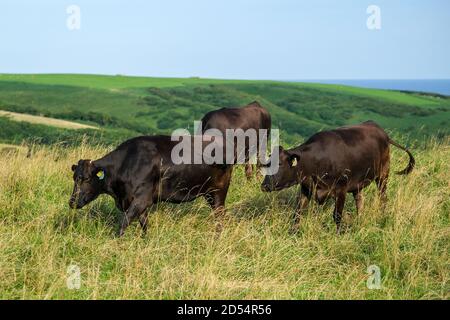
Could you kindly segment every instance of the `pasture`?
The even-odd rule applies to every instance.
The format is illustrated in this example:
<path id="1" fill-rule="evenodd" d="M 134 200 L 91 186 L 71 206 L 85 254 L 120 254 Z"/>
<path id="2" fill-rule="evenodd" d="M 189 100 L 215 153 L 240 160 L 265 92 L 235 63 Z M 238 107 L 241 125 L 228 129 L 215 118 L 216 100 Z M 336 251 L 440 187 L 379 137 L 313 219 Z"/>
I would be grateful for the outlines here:
<path id="1" fill-rule="evenodd" d="M 389 200 L 385 211 L 380 208 L 374 184 L 365 191 L 366 203 L 363 213 L 356 217 L 352 198 L 347 200 L 345 221 L 348 227 L 344 235 L 336 235 L 331 203 L 322 207 L 312 204 L 297 236 L 288 234 L 295 201 L 295 188 L 277 193 L 265 194 L 260 191 L 260 179 L 246 181 L 242 168 L 235 169 L 227 204 L 228 212 L 224 230 L 217 237 L 213 217 L 206 203 L 201 199 L 182 205 L 160 204 L 150 216 L 148 233 L 144 237 L 137 222 L 130 227 L 123 238 L 115 237 L 119 216 L 111 198 L 103 196 L 81 211 L 68 209 L 68 202 L 72 186 L 70 166 L 81 158 L 97 158 L 111 148 L 102 146 L 94 147 L 83 144 L 74 148 L 36 147 L 30 159 L 19 153 L 0 156 L 0 290 L 2 299 L 180 299 L 230 299 L 234 298 L 263 299 L 449 299 L 450 146 L 449 141 L 428 140 L 424 149 L 413 149 L 418 165 L 410 176 L 392 176 L 388 189 Z M 379 266 L 381 273 L 381 287 L 374 289 L 367 288 L 368 266 Z M 68 266 L 77 265 L 81 272 L 80 289 L 67 288 Z M 403 168 L 407 160 L 403 152 L 394 149 L 392 157 L 393 170 Z"/>
<path id="2" fill-rule="evenodd" d="M 0 299 L 245 299 L 449 299 L 450 257 L 450 98 L 439 95 L 365 89 L 334 85 L 264 81 L 244 81 L 191 78 L 185 79 L 59 74 L 22 75 L 0 74 L 0 241 Z M 348 230 L 342 235 L 336 235 L 331 203 L 321 206 L 311 203 L 298 235 L 289 234 L 296 196 L 296 188 L 269 194 L 260 191 L 261 177 L 246 181 L 242 166 L 235 168 L 227 201 L 227 218 L 220 236 L 215 233 L 215 221 L 207 204 L 201 199 L 182 205 L 159 204 L 150 216 L 148 233 L 143 237 L 137 222 L 129 228 L 122 239 L 115 237 L 120 217 L 111 198 L 104 195 L 82 210 L 71 210 L 68 204 L 73 185 L 70 167 L 81 158 L 97 159 L 127 138 L 147 134 L 169 134 L 176 128 L 192 128 L 193 122 L 207 112 L 221 107 L 245 105 L 256 99 L 270 111 L 274 128 L 280 128 L 283 146 L 296 145 L 317 131 L 372 119 L 385 128 L 391 136 L 411 149 L 418 163 L 410 176 L 391 176 L 388 188 L 388 203 L 385 210 L 381 209 L 374 184 L 365 190 L 365 208 L 357 217 L 352 197 L 347 198 L 344 220 Z M 404 153 L 392 147 L 392 172 L 405 167 L 407 160 Z M 80 289 L 71 289 L 67 282 L 75 265 L 81 272 Z M 380 269 L 380 285 L 374 288 L 366 283 L 372 279 L 367 270 Z"/>

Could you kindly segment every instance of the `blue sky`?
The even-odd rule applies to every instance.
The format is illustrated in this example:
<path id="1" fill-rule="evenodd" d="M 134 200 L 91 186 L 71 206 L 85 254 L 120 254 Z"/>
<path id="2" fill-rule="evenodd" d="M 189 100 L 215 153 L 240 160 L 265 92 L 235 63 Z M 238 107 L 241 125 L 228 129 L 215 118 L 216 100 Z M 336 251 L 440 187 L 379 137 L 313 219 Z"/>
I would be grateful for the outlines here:
<path id="1" fill-rule="evenodd" d="M 292 80 L 297 79 L 405 79 L 450 78 L 450 1 L 446 0 L 254 0 L 166 0 L 162 1 L 142 0 L 85 0 L 62 1 L 54 0 L 1 0 L 0 5 L 0 73 L 87 73 L 182 77 L 196 76 L 221 78 L 270 79 Z M 81 30 L 70 31 L 66 25 L 67 17 L 66 8 L 73 3 L 81 8 Z M 381 30 L 369 30 L 366 25 L 368 5 L 379 5 L 381 12 Z"/>

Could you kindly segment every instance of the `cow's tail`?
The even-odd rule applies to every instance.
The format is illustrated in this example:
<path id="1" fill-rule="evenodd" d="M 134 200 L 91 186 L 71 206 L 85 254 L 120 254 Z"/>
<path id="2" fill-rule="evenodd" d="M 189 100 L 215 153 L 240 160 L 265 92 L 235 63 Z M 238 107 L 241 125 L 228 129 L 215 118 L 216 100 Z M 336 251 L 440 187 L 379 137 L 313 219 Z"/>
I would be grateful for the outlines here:
<path id="1" fill-rule="evenodd" d="M 396 174 L 402 175 L 406 175 L 408 174 L 414 169 L 415 165 L 415 160 L 413 156 L 410 151 L 406 148 L 400 145 L 391 139 L 389 137 L 389 143 L 404 151 L 408 154 L 409 158 L 409 163 L 407 167 L 404 170 L 396 172 Z"/>

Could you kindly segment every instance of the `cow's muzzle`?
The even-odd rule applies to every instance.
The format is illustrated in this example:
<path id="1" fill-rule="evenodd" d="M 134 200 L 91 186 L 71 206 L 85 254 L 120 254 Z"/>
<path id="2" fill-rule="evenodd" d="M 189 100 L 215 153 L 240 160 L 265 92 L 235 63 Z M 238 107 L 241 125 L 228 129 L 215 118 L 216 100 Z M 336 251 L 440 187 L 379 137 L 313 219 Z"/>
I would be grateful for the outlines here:
<path id="1" fill-rule="evenodd" d="M 81 202 L 80 199 L 76 199 L 78 198 L 72 196 L 69 201 L 69 203 L 68 203 L 70 208 L 75 209 L 79 209 L 83 207 L 83 205 L 79 202 Z"/>

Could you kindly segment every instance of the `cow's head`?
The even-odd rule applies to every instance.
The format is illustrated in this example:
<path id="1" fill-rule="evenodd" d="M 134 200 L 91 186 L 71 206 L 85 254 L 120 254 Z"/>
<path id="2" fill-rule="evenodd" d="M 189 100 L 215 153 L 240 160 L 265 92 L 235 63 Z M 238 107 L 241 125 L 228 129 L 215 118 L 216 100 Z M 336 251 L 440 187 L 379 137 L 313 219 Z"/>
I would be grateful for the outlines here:
<path id="1" fill-rule="evenodd" d="M 102 191 L 105 177 L 105 172 L 102 168 L 98 168 L 91 160 L 80 160 L 77 165 L 72 166 L 74 185 L 73 191 L 68 205 L 72 208 L 80 209 L 98 197 Z"/>
<path id="2" fill-rule="evenodd" d="M 297 167 L 300 159 L 299 155 L 293 153 L 287 150 L 284 150 L 280 145 L 278 156 L 278 169 L 273 172 L 266 172 L 264 180 L 261 186 L 261 189 L 266 192 L 276 191 L 284 189 L 298 183 L 298 169 Z M 276 160 L 272 158 L 276 155 L 274 153 L 270 159 L 269 163 L 264 167 L 269 168 L 271 167 L 271 162 Z"/>

